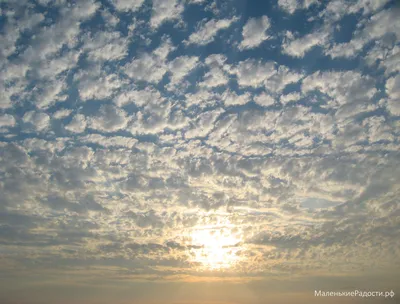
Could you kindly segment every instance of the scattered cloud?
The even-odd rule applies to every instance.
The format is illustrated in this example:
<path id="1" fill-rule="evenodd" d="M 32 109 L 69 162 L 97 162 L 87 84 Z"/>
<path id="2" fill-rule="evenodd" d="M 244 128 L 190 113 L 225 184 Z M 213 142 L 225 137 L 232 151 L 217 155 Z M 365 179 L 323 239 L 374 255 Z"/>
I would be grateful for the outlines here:
<path id="1" fill-rule="evenodd" d="M 152 15 L 150 21 L 151 27 L 155 28 L 159 27 L 163 22 L 179 19 L 182 12 L 183 12 L 184 8 L 183 4 L 178 0 L 153 0 L 153 8 Z"/>
<path id="2" fill-rule="evenodd" d="M 283 54 L 284 53 L 293 57 L 304 57 L 305 54 L 313 48 L 317 46 L 324 46 L 328 42 L 328 38 L 330 34 L 328 30 L 321 29 L 321 30 L 307 34 L 299 38 L 294 38 L 290 32 L 287 39 L 282 45 Z"/>
<path id="3" fill-rule="evenodd" d="M 136 80 L 158 83 L 163 77 L 168 70 L 168 67 L 166 63 L 166 59 L 169 53 L 174 50 L 174 47 L 169 39 L 165 39 L 159 47 L 150 53 L 145 53 L 141 54 L 138 58 L 133 59 L 131 62 L 126 64 L 124 70 L 127 75 L 132 78 Z"/>
<path id="4" fill-rule="evenodd" d="M 230 19 L 219 19 L 221 20 L 212 19 L 206 22 L 202 22 L 198 24 L 196 32 L 194 32 L 190 35 L 188 39 L 188 43 L 191 44 L 206 45 L 214 41 L 215 38 L 219 31 L 229 28 L 232 24 L 238 20 L 237 16 Z"/>
<path id="5" fill-rule="evenodd" d="M 400 77 L 398 74 L 396 77 L 392 77 L 386 81 L 386 92 L 388 96 L 388 102 L 387 106 L 389 111 L 392 115 L 399 116 L 400 116 L 400 102 L 399 104 L 400 98 Z"/>
<path id="6" fill-rule="evenodd" d="M 249 49 L 254 48 L 258 46 L 265 40 L 269 39 L 270 37 L 266 32 L 270 27 L 270 21 L 267 16 L 263 16 L 259 18 L 250 18 L 244 26 L 242 32 L 243 39 L 238 47 L 241 49 Z"/>
<path id="7" fill-rule="evenodd" d="M 39 132 L 43 131 L 48 127 L 50 122 L 50 118 L 47 114 L 43 112 L 30 111 L 25 113 L 22 119 L 24 123 L 25 123 L 29 126 L 28 127 L 34 130 Z"/>
<path id="8" fill-rule="evenodd" d="M 280 8 L 290 14 L 294 14 L 297 10 L 302 9 L 308 9 L 310 6 L 319 4 L 319 0 L 278 0 L 278 4 Z"/>
<path id="9" fill-rule="evenodd" d="M 114 132 L 123 128 L 125 128 L 129 120 L 129 118 L 124 110 L 123 110 L 111 105 L 102 105 L 97 114 L 93 116 L 88 118 L 88 125 L 90 128 L 104 132 Z M 79 120 L 83 120 L 83 116 L 79 116 Z"/>
<path id="10" fill-rule="evenodd" d="M 112 2 L 116 9 L 123 12 L 131 11 L 135 11 L 139 9 L 143 4 L 144 0 L 112 0 Z"/>
<path id="11" fill-rule="evenodd" d="M 13 116 L 9 114 L 2 114 L 4 115 L 0 115 L 0 129 L 3 129 L 5 127 L 14 127 L 16 125 L 16 121 L 14 117 L 15 116 Z"/>
<path id="12" fill-rule="evenodd" d="M 85 131 L 87 125 L 85 116 L 81 114 L 76 114 L 72 119 L 70 123 L 68 123 L 65 127 L 65 129 L 73 133 L 81 133 Z"/>

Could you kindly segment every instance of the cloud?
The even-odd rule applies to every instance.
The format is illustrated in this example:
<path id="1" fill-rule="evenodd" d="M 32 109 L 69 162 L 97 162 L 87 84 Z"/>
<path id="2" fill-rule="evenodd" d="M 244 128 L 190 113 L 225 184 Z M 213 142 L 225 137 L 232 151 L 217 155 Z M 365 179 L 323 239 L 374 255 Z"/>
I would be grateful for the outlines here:
<path id="1" fill-rule="evenodd" d="M 301 79 L 302 75 L 294 71 L 290 71 L 286 66 L 279 66 L 274 62 L 263 62 L 252 59 L 247 59 L 247 60 L 239 62 L 237 66 L 231 69 L 237 75 L 237 79 L 239 86 L 244 86 L 258 87 L 263 86 L 272 92 L 281 92 L 288 84 L 297 82 Z"/>
<path id="2" fill-rule="evenodd" d="M 199 84 L 199 86 L 208 88 L 212 88 L 222 86 L 227 84 L 229 80 L 228 72 L 230 68 L 228 64 L 227 66 L 224 62 L 228 59 L 224 55 L 220 54 L 214 54 L 209 56 L 205 59 L 205 63 L 209 70 L 205 74 L 203 77 L 203 81 Z"/>
<path id="3" fill-rule="evenodd" d="M 361 30 L 356 31 L 353 38 L 348 42 L 336 44 L 326 50 L 326 54 L 334 58 L 340 57 L 353 58 L 364 49 L 365 45 L 370 42 L 385 36 L 389 36 L 391 34 L 395 36 L 396 41 L 399 41 L 399 37 L 397 33 L 400 31 L 400 27 L 397 22 L 395 22 L 397 15 L 399 12 L 399 8 L 384 10 L 372 16 Z"/>
<path id="4" fill-rule="evenodd" d="M 126 64 L 124 68 L 125 73 L 130 77 L 136 80 L 158 83 L 163 77 L 168 70 L 168 67 L 166 63 L 166 59 L 168 55 L 174 48 L 174 47 L 169 39 L 164 40 L 160 46 L 151 53 L 146 53 L 142 54 L 137 58 Z"/>
<path id="5" fill-rule="evenodd" d="M 82 39 L 84 44 L 82 49 L 87 52 L 88 59 L 95 61 L 122 60 L 128 53 L 128 45 L 129 41 L 126 37 L 122 37 L 120 32 L 98 32 L 93 35 L 87 34 Z"/>
<path id="6" fill-rule="evenodd" d="M 290 93 L 285 95 L 281 95 L 280 100 L 281 103 L 286 104 L 293 101 L 298 101 L 301 97 L 300 93 L 296 92 L 292 93 Z"/>
<path id="7" fill-rule="evenodd" d="M 389 78 L 386 83 L 386 93 L 388 96 L 387 107 L 389 111 L 392 115 L 399 116 L 400 116 L 400 102 L 399 104 L 400 98 L 400 77 L 398 74 L 397 76 Z"/>
<path id="8" fill-rule="evenodd" d="M 81 142 L 86 143 L 97 144 L 106 148 L 119 147 L 131 148 L 135 146 L 138 141 L 138 140 L 130 137 L 116 136 L 103 136 L 99 134 L 90 134 L 80 137 L 79 139 Z"/>
<path id="9" fill-rule="evenodd" d="M 180 18 L 180 16 L 184 9 L 184 7 L 179 0 L 153 0 L 153 6 L 152 15 L 150 21 L 150 25 L 154 28 L 159 27 L 162 23 Z"/>
<path id="10" fill-rule="evenodd" d="M 122 129 L 126 127 L 129 120 L 129 118 L 124 110 L 123 110 L 111 105 L 102 105 L 98 112 L 95 116 L 89 117 L 87 118 L 88 124 L 90 128 L 104 132 L 114 132 L 118 130 Z"/>
<path id="11" fill-rule="evenodd" d="M 81 133 L 85 131 L 87 124 L 85 116 L 81 114 L 76 114 L 72 119 L 65 127 L 66 130 L 71 132 L 74 133 Z"/>
<path id="12" fill-rule="evenodd" d="M 293 70 L 292 72 L 288 67 L 284 66 L 279 66 L 277 69 L 275 74 L 268 78 L 265 82 L 265 87 L 272 92 L 280 92 L 289 84 L 293 83 L 297 83 L 302 77 L 302 75 Z"/>
<path id="13" fill-rule="evenodd" d="M 236 17 L 229 19 L 222 19 L 218 20 L 212 19 L 204 23 L 199 23 L 197 27 L 197 31 L 191 34 L 188 39 L 188 43 L 191 44 L 206 45 L 212 42 L 220 31 L 228 28 L 235 22 L 239 19 Z"/>
<path id="14" fill-rule="evenodd" d="M 340 0 L 336 0 L 328 3 L 327 7 L 319 14 L 322 16 L 329 22 L 333 22 L 340 21 L 345 15 L 350 14 L 356 14 L 361 11 L 364 16 L 367 16 L 371 14 L 375 13 L 381 10 L 390 0 L 379 0 L 371 2 L 372 1 L 365 0 L 354 2 Z"/>
<path id="15" fill-rule="evenodd" d="M 270 28 L 270 21 L 267 16 L 263 16 L 259 18 L 250 18 L 244 26 L 242 32 L 243 39 L 239 45 L 239 49 L 249 49 L 254 48 L 260 45 L 264 41 L 270 38 L 265 32 Z"/>
<path id="16" fill-rule="evenodd" d="M 273 105 L 275 102 L 274 98 L 268 94 L 267 94 L 264 92 L 261 93 L 261 94 L 254 96 L 254 101 L 261 106 L 265 106 L 265 107 Z"/>
<path id="17" fill-rule="evenodd" d="M 225 106 L 243 105 L 247 103 L 251 100 L 251 95 L 248 93 L 244 93 L 246 94 L 239 95 L 234 92 L 230 91 L 226 91 L 222 96 Z"/>
<path id="18" fill-rule="evenodd" d="M 63 94 L 67 87 L 67 86 L 64 80 L 53 80 L 55 81 L 44 82 L 36 87 L 37 91 L 33 91 L 33 95 L 36 100 L 35 106 L 40 109 L 45 109 L 53 105 L 58 102 L 63 101 L 67 98 L 67 95 Z"/>
<path id="19" fill-rule="evenodd" d="M 275 71 L 275 66 L 276 66 L 274 62 L 264 62 L 258 61 L 254 59 L 247 59 L 247 60 L 239 62 L 235 70 L 237 77 L 238 84 L 241 86 L 250 86 L 257 87 L 261 86 L 264 82 L 266 80 L 270 77 L 275 74 L 276 70 Z"/>
<path id="20" fill-rule="evenodd" d="M 14 117 L 15 116 L 13 116 L 9 114 L 3 114 L 1 115 L 0 116 L 0 129 L 6 128 L 13 127 L 16 125 L 16 121 Z"/>
<path id="21" fill-rule="evenodd" d="M 61 109 L 52 114 L 52 118 L 55 119 L 62 119 L 69 116 L 73 111 L 70 109 Z"/>
<path id="22" fill-rule="evenodd" d="M 81 100 L 100 99 L 104 99 L 108 98 L 113 95 L 115 91 L 121 87 L 125 82 L 119 78 L 117 74 L 110 73 L 106 73 L 106 71 L 102 70 L 101 66 L 97 65 L 88 70 L 82 70 L 75 74 L 73 79 L 77 84 L 78 89 Z"/>
<path id="23" fill-rule="evenodd" d="M 185 133 L 185 138 L 189 138 L 204 137 L 214 128 L 214 124 L 216 120 L 224 111 L 221 109 L 218 109 L 202 113 L 197 119 L 194 123 L 194 126 Z"/>
<path id="24" fill-rule="evenodd" d="M 43 112 L 29 111 L 24 114 L 24 115 L 22 119 L 25 124 L 30 128 L 31 128 L 36 131 L 40 132 L 45 130 L 49 125 L 50 121 L 50 117 L 45 113 Z"/>
<path id="25" fill-rule="evenodd" d="M 168 64 L 169 71 L 171 74 L 171 84 L 176 84 L 182 81 L 184 78 L 186 76 L 196 67 L 199 59 L 195 56 L 182 56 L 175 58 L 171 61 Z"/>
<path id="26" fill-rule="evenodd" d="M 91 0 L 84 0 L 71 7 L 62 7 L 60 10 L 60 17 L 56 23 L 48 27 L 42 27 L 40 31 L 37 33 L 34 41 L 32 47 L 26 49 L 22 56 L 29 60 L 39 60 L 48 58 L 56 54 L 64 45 L 70 47 L 75 46 L 78 40 L 77 37 L 80 32 L 80 22 L 90 19 L 95 14 L 99 7 L 99 4 Z"/>
<path id="27" fill-rule="evenodd" d="M 293 14 L 296 10 L 303 9 L 307 9 L 311 6 L 315 4 L 319 4 L 319 0 L 303 0 L 305 1 L 299 0 L 278 0 L 278 4 L 280 8 L 290 14 Z"/>
<path id="28" fill-rule="evenodd" d="M 112 0 L 113 5 L 114 5 L 117 10 L 125 12 L 130 11 L 137 11 L 143 4 L 144 0 Z"/>
<path id="29" fill-rule="evenodd" d="M 80 52 L 72 50 L 73 51 L 66 52 L 65 54 L 47 61 L 41 62 L 40 66 L 38 69 L 39 77 L 46 78 L 51 80 L 55 77 L 66 71 L 70 70 L 75 67 L 78 61 L 80 56 Z"/>
<path id="30" fill-rule="evenodd" d="M 347 71 L 345 72 L 316 72 L 313 74 L 306 77 L 303 81 L 301 87 L 303 94 L 307 93 L 313 90 L 318 90 L 323 93 L 326 94 L 333 99 L 332 106 L 335 107 L 353 103 L 355 104 L 360 103 L 364 104 L 369 101 L 378 92 L 375 86 L 375 82 L 370 76 L 364 76 L 357 72 L 351 71 Z"/>
<path id="31" fill-rule="evenodd" d="M 317 31 L 307 34 L 302 37 L 294 39 L 290 33 L 288 38 L 282 45 L 282 52 L 293 57 L 304 57 L 305 53 L 306 53 L 316 46 L 324 46 L 328 41 L 330 33 L 325 29 Z"/>
<path id="32" fill-rule="evenodd" d="M 384 69 L 386 76 L 400 71 L 400 46 L 395 46 L 390 49 L 391 46 L 384 43 L 377 43 L 374 47 L 369 50 L 364 59 L 368 65 L 374 67 L 378 62 L 378 68 Z"/>
<path id="33" fill-rule="evenodd" d="M 154 89 L 150 87 L 147 87 L 143 90 L 130 90 L 124 91 L 114 99 L 115 104 L 121 107 L 128 104 L 135 104 L 140 107 L 141 107 L 153 104 L 158 104 L 163 102 L 164 98 L 159 91 Z"/>

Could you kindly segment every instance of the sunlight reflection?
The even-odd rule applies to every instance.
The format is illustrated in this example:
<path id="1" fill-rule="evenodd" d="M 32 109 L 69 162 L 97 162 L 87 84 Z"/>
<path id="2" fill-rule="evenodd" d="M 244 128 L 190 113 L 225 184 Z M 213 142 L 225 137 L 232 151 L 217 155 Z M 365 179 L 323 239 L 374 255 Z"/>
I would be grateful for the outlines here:
<path id="1" fill-rule="evenodd" d="M 198 227 L 192 231 L 190 237 L 192 246 L 195 246 L 192 250 L 193 261 L 201 264 L 203 269 L 214 270 L 220 270 L 230 268 L 239 262 L 239 257 L 238 253 L 240 249 L 239 245 L 241 238 L 239 233 L 232 233 L 236 229 L 224 227 L 222 228 L 214 227 Z"/>

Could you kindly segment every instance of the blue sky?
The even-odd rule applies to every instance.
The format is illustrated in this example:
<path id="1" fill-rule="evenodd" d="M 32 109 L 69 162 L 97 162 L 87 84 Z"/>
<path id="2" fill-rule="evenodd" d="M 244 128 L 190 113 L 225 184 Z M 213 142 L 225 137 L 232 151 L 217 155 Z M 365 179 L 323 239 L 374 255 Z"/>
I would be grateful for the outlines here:
<path id="1" fill-rule="evenodd" d="M 52 0 L 20 1 L 0 0 L 0 299 L 6 303 L 190 303 L 309 303 L 322 301 L 314 296 L 314 289 L 337 290 L 363 289 L 398 290 L 400 251 L 399 193 L 400 164 L 399 145 L 400 121 L 400 9 L 396 1 L 298 0 L 257 1 L 237 0 L 216 1 L 198 0 L 84 0 L 80 1 Z M 344 303 L 358 303 L 359 299 L 346 298 Z"/>

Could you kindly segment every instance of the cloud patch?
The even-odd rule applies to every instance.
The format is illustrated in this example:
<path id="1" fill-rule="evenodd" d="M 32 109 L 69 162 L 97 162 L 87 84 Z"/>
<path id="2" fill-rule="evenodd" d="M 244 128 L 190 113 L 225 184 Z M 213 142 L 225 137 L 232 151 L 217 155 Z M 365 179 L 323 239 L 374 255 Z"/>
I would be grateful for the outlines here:
<path id="1" fill-rule="evenodd" d="M 254 48 L 258 46 L 265 40 L 269 39 L 270 37 L 266 32 L 270 27 L 270 21 L 267 16 L 263 16 L 259 18 L 250 18 L 244 26 L 242 32 L 243 39 L 240 44 L 239 47 L 241 50 Z"/>

